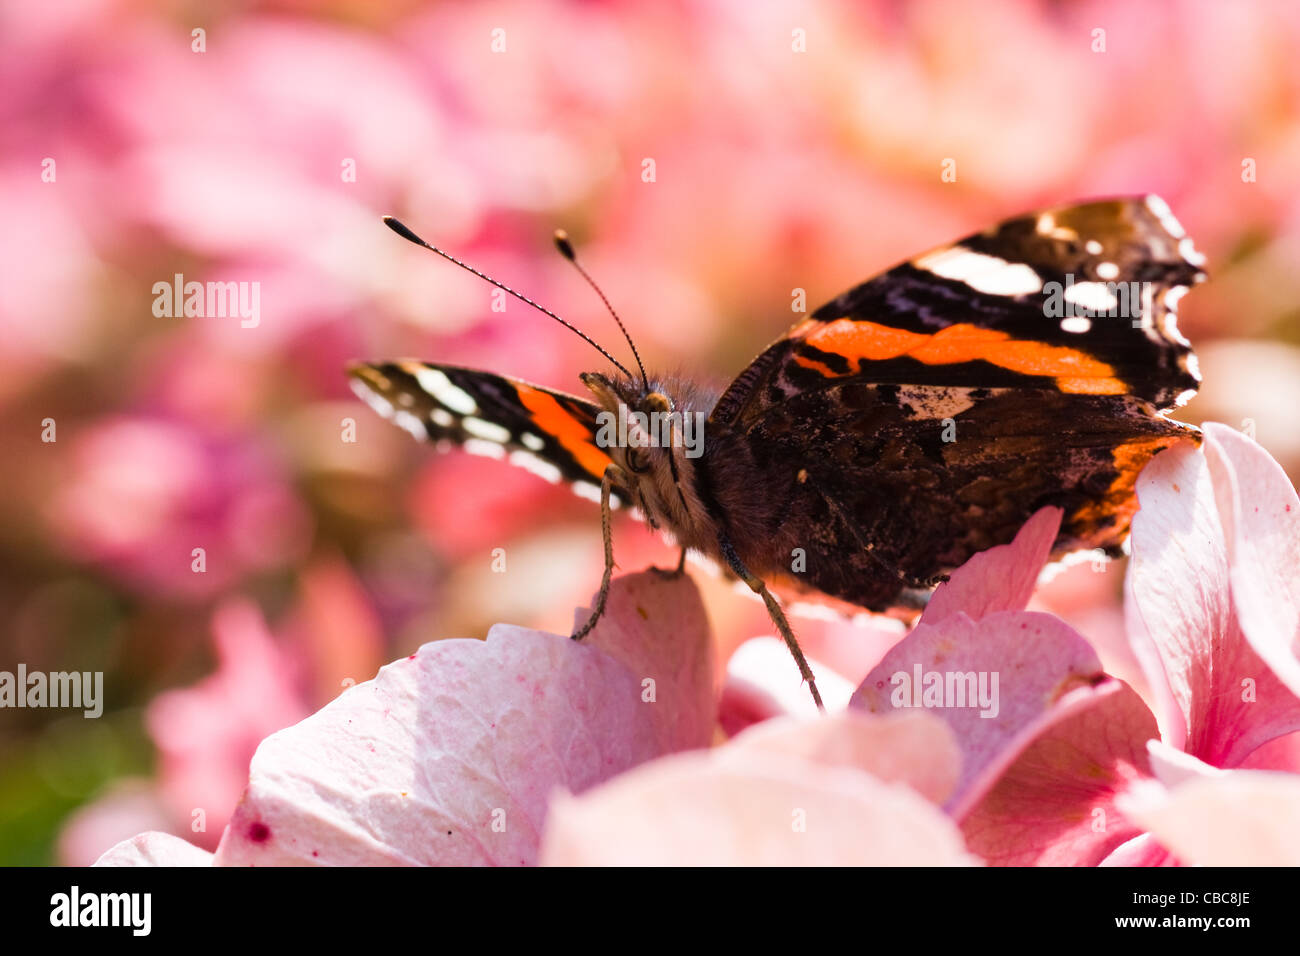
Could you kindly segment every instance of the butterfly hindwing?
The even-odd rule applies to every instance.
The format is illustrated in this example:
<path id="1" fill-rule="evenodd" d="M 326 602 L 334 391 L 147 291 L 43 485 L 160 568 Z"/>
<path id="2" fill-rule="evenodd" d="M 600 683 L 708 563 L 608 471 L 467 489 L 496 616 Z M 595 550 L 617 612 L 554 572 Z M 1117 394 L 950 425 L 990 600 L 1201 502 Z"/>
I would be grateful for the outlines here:
<path id="1" fill-rule="evenodd" d="M 1090 396 L 1068 397 L 1054 391 L 986 390 L 948 404 L 946 416 L 917 414 L 902 386 L 853 383 L 796 397 L 776 407 L 745 435 L 751 469 L 747 485 L 784 488 L 786 496 L 769 511 L 770 529 L 758 529 L 751 537 L 778 558 L 798 552 L 806 558 L 800 578 L 817 590 L 871 610 L 888 611 L 902 591 L 955 568 L 979 551 L 1008 542 L 1035 511 L 1048 504 L 1063 508 L 1064 517 L 1055 552 L 1101 549 L 1114 554 L 1124 537 L 1134 509 L 1133 484 L 1140 468 L 1155 452 L 1196 431 L 1148 414 L 1136 399 L 1119 409 L 1114 400 Z"/>
<path id="2" fill-rule="evenodd" d="M 770 512 L 783 552 L 803 547 L 809 565 L 801 577 L 815 589 L 874 610 L 887 610 L 905 587 L 952 570 L 978 551 L 1007 541 L 1039 507 L 1057 504 L 1065 513 L 1056 553 L 1084 548 L 1117 551 L 1134 511 L 1133 482 L 1152 454 L 1197 431 L 1158 414 L 1197 385 L 1194 357 L 1175 325 L 1176 299 L 1201 276 L 1194 251 L 1164 204 L 1152 197 L 1093 203 L 1021 216 L 905 263 L 836 298 L 771 346 L 730 386 L 709 420 L 743 442 L 752 469 L 745 483 L 783 489 L 783 499 Z M 1081 302 L 1119 313 L 1082 315 Z M 1065 315 L 1053 315 L 1053 294 L 1067 306 Z M 759 521 L 751 534 L 757 544 L 767 533 Z M 1123 308 L 1109 308 L 1122 294 Z"/>
<path id="3" fill-rule="evenodd" d="M 488 372 L 410 360 L 356 365 L 350 371 L 354 391 L 378 412 L 421 440 L 458 445 L 473 453 L 495 457 L 524 468 L 551 481 L 570 483 L 579 494 L 599 501 L 599 487 L 610 456 L 597 443 L 599 409 L 593 403 L 580 398 Z"/>

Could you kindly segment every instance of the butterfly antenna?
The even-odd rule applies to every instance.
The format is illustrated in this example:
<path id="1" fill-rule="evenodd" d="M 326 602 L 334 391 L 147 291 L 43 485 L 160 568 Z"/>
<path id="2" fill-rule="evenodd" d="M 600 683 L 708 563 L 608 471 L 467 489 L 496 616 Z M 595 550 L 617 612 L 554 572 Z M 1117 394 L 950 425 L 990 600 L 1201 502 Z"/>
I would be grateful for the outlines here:
<path id="1" fill-rule="evenodd" d="M 602 354 L 627 377 L 631 379 L 631 373 L 606 350 L 585 333 L 555 313 L 468 264 L 425 241 L 394 217 L 386 216 L 382 218 L 386 225 L 401 237 L 433 252 L 491 284 L 555 320 L 575 333 Z"/>
<path id="2" fill-rule="evenodd" d="M 601 289 L 578 261 L 573 247 L 564 229 L 557 229 L 554 235 L 554 240 L 558 250 L 577 270 L 598 295 L 618 325 L 630 347 L 642 376 L 644 388 L 648 391 L 650 387 L 644 366 L 638 351 L 624 324 Z"/>

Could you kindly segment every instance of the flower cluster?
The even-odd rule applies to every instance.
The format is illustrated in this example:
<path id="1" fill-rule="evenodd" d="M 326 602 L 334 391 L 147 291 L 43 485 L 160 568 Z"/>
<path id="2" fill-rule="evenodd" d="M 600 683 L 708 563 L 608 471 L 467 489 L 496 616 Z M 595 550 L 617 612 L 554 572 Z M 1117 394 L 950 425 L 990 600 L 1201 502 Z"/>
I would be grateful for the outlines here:
<path id="1" fill-rule="evenodd" d="M 429 643 L 302 722 L 265 739 L 253 759 L 248 788 L 214 856 L 163 833 L 145 833 L 106 852 L 101 864 L 759 864 L 1021 865 L 1300 864 L 1300 746 L 1300 500 L 1277 464 L 1257 445 L 1225 426 L 1209 425 L 1201 448 L 1186 443 L 1157 457 L 1140 476 L 1126 602 L 1130 641 L 1147 671 L 1151 700 L 1106 672 L 1086 638 L 1052 614 L 1024 610 L 1060 525 L 1059 509 L 1041 510 L 1010 544 L 978 554 L 938 589 L 915 628 L 863 678 L 844 709 L 821 718 L 747 712 L 751 726 L 712 748 L 718 712 L 712 644 L 697 592 L 688 579 L 669 582 L 648 573 L 621 578 L 590 644 L 498 624 L 485 640 Z M 970 699 L 952 700 L 951 688 L 969 689 Z"/>

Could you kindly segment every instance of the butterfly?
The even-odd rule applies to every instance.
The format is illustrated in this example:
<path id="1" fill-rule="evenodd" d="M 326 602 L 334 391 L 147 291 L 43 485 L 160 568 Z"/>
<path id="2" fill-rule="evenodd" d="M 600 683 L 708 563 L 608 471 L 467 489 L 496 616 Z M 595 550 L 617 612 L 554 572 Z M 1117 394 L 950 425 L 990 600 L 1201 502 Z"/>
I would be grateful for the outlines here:
<path id="1" fill-rule="evenodd" d="M 836 297 L 773 342 L 718 396 L 687 380 L 648 376 L 629 335 L 639 374 L 634 374 L 580 331 L 616 368 L 579 375 L 589 395 L 581 398 L 487 371 L 409 360 L 354 364 L 350 371 L 353 388 L 371 407 L 422 440 L 462 446 L 566 483 L 601 504 L 606 568 L 590 619 L 572 635 L 583 638 L 603 613 L 613 567 L 610 511 L 621 504 L 635 506 L 652 527 L 669 532 L 683 552 L 695 551 L 725 566 L 762 598 L 819 706 L 817 684 L 773 588 L 800 591 L 874 612 L 916 613 L 933 587 L 974 554 L 1009 541 L 1038 508 L 1057 505 L 1064 514 L 1052 557 L 1083 549 L 1120 554 L 1137 504 L 1133 485 L 1151 457 L 1180 440 L 1200 441 L 1197 428 L 1167 418 L 1199 385 L 1196 357 L 1177 327 L 1177 301 L 1204 276 L 1201 257 L 1163 200 L 1153 195 L 1097 201 L 1028 213 L 910 259 Z M 393 231 L 461 265 L 568 326 L 564 319 L 424 241 L 391 217 Z M 561 235 L 559 249 L 577 266 L 572 247 Z"/>

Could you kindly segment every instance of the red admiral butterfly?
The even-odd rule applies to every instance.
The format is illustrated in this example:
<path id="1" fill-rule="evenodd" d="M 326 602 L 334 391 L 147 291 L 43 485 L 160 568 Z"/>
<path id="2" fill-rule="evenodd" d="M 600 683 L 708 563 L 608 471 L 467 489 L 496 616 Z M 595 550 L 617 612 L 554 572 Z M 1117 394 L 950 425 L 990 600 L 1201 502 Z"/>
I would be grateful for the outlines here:
<path id="1" fill-rule="evenodd" d="M 1052 504 L 1065 510 L 1053 557 L 1084 548 L 1119 554 L 1135 509 L 1134 481 L 1151 456 L 1182 438 L 1199 442 L 1199 430 L 1162 416 L 1193 393 L 1199 381 L 1194 354 L 1176 327 L 1176 302 L 1203 275 L 1200 257 L 1162 199 L 1151 196 L 1094 202 L 1023 215 L 905 262 L 832 300 L 770 345 L 716 399 L 691 383 L 649 377 L 632 345 L 640 375 L 635 375 L 575 328 L 616 366 L 617 374 L 583 373 L 588 400 L 487 372 L 410 360 L 355 365 L 350 371 L 358 395 L 420 439 L 457 444 L 564 481 L 601 502 L 606 568 L 591 619 L 572 636 L 585 637 L 603 611 L 613 566 L 609 511 L 615 502 L 637 506 L 651 526 L 669 530 L 683 550 L 680 574 L 688 548 L 719 560 L 761 596 L 820 706 L 814 678 L 769 583 L 811 592 L 876 612 L 916 613 L 938 581 L 977 552 L 1010 541 L 1035 510 Z M 571 327 L 559 316 L 428 244 L 390 217 L 387 225 Z M 560 250 L 577 265 L 568 240 L 557 234 Z"/>

